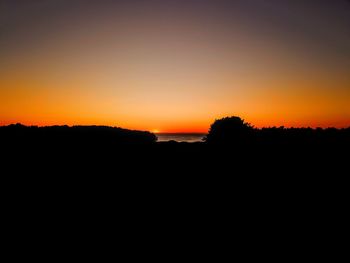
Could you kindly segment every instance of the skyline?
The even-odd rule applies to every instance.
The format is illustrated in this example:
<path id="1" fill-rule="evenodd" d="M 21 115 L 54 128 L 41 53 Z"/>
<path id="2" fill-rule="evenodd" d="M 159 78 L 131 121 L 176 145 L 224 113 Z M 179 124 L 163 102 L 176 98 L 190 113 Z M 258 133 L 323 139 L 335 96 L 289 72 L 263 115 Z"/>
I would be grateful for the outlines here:
<path id="1" fill-rule="evenodd" d="M 327 1 L 256 0 L 226 1 L 193 0 L 181 1 L 105 1 L 54 0 L 40 1 L 0 0 L 0 125 L 20 122 L 27 125 L 108 125 L 134 129 L 164 132 L 206 132 L 213 121 L 225 116 L 238 115 L 257 127 L 281 126 L 292 127 L 349 127 L 350 121 L 350 2 L 345 0 Z"/>

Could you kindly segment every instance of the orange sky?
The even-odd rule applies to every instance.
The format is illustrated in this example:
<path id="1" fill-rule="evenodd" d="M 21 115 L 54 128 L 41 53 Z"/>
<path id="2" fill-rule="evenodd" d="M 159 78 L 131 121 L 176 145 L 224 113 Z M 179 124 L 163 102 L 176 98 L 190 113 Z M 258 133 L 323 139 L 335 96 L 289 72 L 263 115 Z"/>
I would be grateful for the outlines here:
<path id="1" fill-rule="evenodd" d="M 210 4 L 206 8 L 193 5 L 171 8 L 157 4 L 151 8 L 123 5 L 107 2 L 103 5 L 83 5 L 77 0 L 76 8 L 63 4 L 60 12 L 48 4 L 27 7 L 15 0 L 4 9 L 7 15 L 0 23 L 9 33 L 0 36 L 0 126 L 18 122 L 29 125 L 106 125 L 145 130 L 165 132 L 206 132 L 213 121 L 217 118 L 234 115 L 240 116 L 257 127 L 280 126 L 344 127 L 350 125 L 350 56 L 348 47 L 350 43 L 349 19 L 344 16 L 342 6 L 314 6 L 287 1 L 290 12 L 276 1 L 274 5 L 247 7 L 244 1 L 237 1 L 228 15 L 223 7 Z M 38 11 L 52 15 L 36 18 Z"/>

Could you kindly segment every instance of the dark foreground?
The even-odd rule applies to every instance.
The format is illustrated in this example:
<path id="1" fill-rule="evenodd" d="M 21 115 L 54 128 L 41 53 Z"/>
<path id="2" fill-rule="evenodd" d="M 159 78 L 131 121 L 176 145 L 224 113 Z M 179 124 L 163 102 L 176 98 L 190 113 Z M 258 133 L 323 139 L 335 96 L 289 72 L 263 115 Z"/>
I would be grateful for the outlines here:
<path id="1" fill-rule="evenodd" d="M 289 258 L 300 258 L 301 254 L 308 253 L 313 259 L 316 255 L 328 258 L 322 251 L 330 251 L 331 246 L 341 247 L 337 233 L 343 233 L 347 222 L 349 162 L 349 140 L 347 136 L 337 136 L 308 140 L 272 140 L 248 141 L 226 144 L 154 142 L 150 133 L 134 133 L 130 131 L 92 128 L 72 131 L 68 127 L 49 130 L 29 130 L 22 127 L 0 128 L 1 152 L 1 174 L 3 203 L 2 210 L 6 228 L 10 233 L 8 241 L 20 236 L 26 244 L 32 243 L 32 237 L 39 237 L 43 240 L 62 238 L 65 243 L 75 247 L 75 239 L 82 245 L 91 242 L 110 247 L 109 238 L 122 238 L 122 248 L 134 255 L 135 251 L 126 245 L 137 241 L 150 246 L 150 238 L 158 239 L 157 247 L 169 255 L 173 253 L 162 240 L 181 240 L 181 244 L 192 247 L 192 239 L 200 246 L 227 248 L 227 239 L 235 239 L 239 250 L 246 251 L 245 257 L 257 253 L 262 257 L 270 252 L 264 246 L 273 246 L 271 254 L 282 253 Z M 50 243 L 39 246 L 49 251 Z M 338 253 L 330 252 L 329 256 L 333 259 Z M 126 134 L 131 134 L 132 140 L 126 139 Z"/>
<path id="2" fill-rule="evenodd" d="M 190 182 L 198 184 L 207 182 L 219 183 L 239 181 L 244 181 L 252 183 L 276 184 L 280 181 L 290 185 L 299 180 L 299 185 L 308 182 L 316 184 L 320 181 L 346 177 L 348 173 L 348 167 L 350 143 L 350 130 L 331 130 L 323 132 L 309 131 L 287 131 L 280 132 L 276 130 L 260 131 L 256 137 L 243 138 L 225 143 L 196 143 L 156 142 L 156 136 L 148 132 L 132 131 L 118 128 L 102 127 L 50 127 L 42 128 L 13 125 L 5 127 L 0 127 L 0 142 L 2 146 L 3 162 L 7 175 L 16 174 L 24 178 L 28 177 L 35 179 L 35 175 L 42 176 L 48 181 L 55 177 L 59 180 L 77 181 L 91 179 L 98 181 L 136 180 L 159 183 L 165 181 L 186 185 Z M 223 187 L 229 186 L 223 183 Z"/>

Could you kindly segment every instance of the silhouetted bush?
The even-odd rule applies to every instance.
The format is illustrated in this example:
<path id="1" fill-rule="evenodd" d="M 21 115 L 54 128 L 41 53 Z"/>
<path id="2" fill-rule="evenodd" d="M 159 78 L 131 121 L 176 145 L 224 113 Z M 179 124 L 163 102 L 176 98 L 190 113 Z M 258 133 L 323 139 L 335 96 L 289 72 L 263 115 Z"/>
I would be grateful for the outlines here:
<path id="1" fill-rule="evenodd" d="M 250 124 L 245 122 L 244 120 L 239 117 L 234 116 L 232 117 L 228 117 L 217 120 L 211 125 L 208 135 L 204 139 L 207 143 L 218 144 L 226 144 L 239 143 L 246 142 L 252 136 L 254 129 Z"/>
<path id="2" fill-rule="evenodd" d="M 333 146 L 335 147 L 349 145 L 350 141 L 350 128 L 337 129 L 335 128 L 325 128 L 327 129 L 318 128 L 314 129 L 310 128 L 297 128 L 273 127 L 257 129 L 252 127 L 249 123 L 244 122 L 244 120 L 239 117 L 234 116 L 216 120 L 211 126 L 208 134 L 204 140 L 210 144 L 229 145 L 234 144 L 264 146 L 287 146 L 298 147 L 301 149 L 305 149 L 308 147 L 324 147 Z"/>

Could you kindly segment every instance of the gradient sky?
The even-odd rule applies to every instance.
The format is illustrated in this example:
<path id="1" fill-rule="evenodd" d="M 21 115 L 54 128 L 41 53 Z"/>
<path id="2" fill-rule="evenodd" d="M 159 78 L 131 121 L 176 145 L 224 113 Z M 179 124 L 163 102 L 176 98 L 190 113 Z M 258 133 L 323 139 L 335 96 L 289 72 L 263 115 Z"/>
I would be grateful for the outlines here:
<path id="1" fill-rule="evenodd" d="M 206 132 L 211 122 L 216 118 L 232 115 L 238 115 L 258 127 L 267 126 L 332 126 L 341 127 L 350 126 L 350 2 L 345 0 L 221 0 L 171 0 L 147 1 L 127 0 L 123 1 L 87 0 L 0 0 L 0 125 L 20 122 L 27 125 L 88 124 L 119 126 L 127 128 L 167 132 Z"/>

